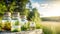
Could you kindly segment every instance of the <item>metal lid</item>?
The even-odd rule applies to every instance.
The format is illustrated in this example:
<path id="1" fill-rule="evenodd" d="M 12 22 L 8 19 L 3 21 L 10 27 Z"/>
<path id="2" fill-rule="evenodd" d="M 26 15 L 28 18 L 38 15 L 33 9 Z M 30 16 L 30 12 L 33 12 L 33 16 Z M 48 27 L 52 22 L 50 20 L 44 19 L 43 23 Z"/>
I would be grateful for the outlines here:
<path id="1" fill-rule="evenodd" d="M 19 17 L 20 16 L 19 12 L 14 12 L 10 15 L 12 15 L 12 17 Z"/>
<path id="2" fill-rule="evenodd" d="M 25 15 L 21 15 L 22 20 L 23 19 L 27 19 Z"/>
<path id="3" fill-rule="evenodd" d="M 11 17 L 11 13 L 9 12 L 5 12 L 4 15 L 4 17 Z"/>

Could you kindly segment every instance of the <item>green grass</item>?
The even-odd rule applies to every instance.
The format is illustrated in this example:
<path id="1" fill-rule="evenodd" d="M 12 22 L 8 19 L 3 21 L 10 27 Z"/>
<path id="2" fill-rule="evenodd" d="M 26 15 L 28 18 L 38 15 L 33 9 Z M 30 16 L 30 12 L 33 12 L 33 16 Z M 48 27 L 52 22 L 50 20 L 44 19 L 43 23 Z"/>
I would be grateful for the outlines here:
<path id="1" fill-rule="evenodd" d="M 43 26 L 43 29 L 42 27 L 44 34 L 52 34 L 53 32 L 50 28 Z"/>
<path id="2" fill-rule="evenodd" d="M 60 22 L 44 22 L 46 23 L 41 23 L 42 25 L 42 27 L 44 34 L 60 34 Z"/>

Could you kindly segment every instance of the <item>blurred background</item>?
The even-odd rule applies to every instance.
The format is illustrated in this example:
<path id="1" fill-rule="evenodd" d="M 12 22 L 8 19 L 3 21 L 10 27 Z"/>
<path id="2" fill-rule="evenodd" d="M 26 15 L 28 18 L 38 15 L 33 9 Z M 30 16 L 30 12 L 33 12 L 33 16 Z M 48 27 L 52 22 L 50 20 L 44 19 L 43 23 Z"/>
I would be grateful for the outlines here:
<path id="1" fill-rule="evenodd" d="M 11 12 L 9 13 L 17 12 L 21 13 L 18 15 L 25 15 L 28 21 L 31 21 L 36 22 L 36 25 L 40 27 L 41 28 L 42 28 L 44 34 L 60 34 L 60 0 L 0 0 L 0 21 L 1 21 L 3 17 L 5 12 Z M 39 24 L 40 25 L 38 25 L 38 24 Z"/>

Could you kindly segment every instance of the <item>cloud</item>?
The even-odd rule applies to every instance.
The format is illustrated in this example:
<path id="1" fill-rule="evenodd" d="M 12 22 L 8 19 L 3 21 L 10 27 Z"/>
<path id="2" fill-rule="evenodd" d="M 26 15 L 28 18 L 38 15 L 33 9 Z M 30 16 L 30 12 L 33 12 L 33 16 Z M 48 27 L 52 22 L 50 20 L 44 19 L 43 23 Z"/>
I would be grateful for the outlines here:
<path id="1" fill-rule="evenodd" d="M 48 4 L 40 4 L 40 7 L 45 8 L 49 7 L 48 6 Z"/>
<path id="2" fill-rule="evenodd" d="M 36 2 L 37 3 L 32 3 L 32 7 L 34 8 L 38 8 L 36 9 L 40 8 L 40 4 Z"/>
<path id="3" fill-rule="evenodd" d="M 49 17 L 49 16 L 60 16 L 60 4 L 57 4 L 57 3 L 52 4 L 48 6 L 50 8 L 46 8 L 44 9 L 44 8 L 42 8 L 39 10 L 42 15 L 42 17 Z M 46 10 L 46 9 L 48 9 Z M 42 9 L 42 10 L 41 10 Z"/>
<path id="4" fill-rule="evenodd" d="M 54 1 L 56 0 L 51 1 L 53 0 L 49 1 L 51 3 L 45 3 L 41 2 L 43 3 L 36 2 L 32 2 L 32 6 L 33 8 L 37 8 L 39 13 L 41 14 L 41 17 L 45 17 L 54 16 L 60 16 L 60 0 L 58 1 L 59 0 Z M 45 2 L 45 1 L 44 0 L 44 2 Z"/>
<path id="5" fill-rule="evenodd" d="M 48 8 L 48 4 L 43 4 L 39 3 L 35 2 L 37 3 L 32 3 L 32 7 L 35 8 L 39 9 L 42 8 Z"/>

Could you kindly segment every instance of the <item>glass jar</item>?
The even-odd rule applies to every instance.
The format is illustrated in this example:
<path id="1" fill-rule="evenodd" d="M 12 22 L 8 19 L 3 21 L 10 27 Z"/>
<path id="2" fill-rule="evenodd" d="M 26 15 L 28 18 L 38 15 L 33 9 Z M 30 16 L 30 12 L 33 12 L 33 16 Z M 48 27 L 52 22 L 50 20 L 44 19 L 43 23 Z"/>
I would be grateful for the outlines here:
<path id="1" fill-rule="evenodd" d="M 22 15 L 21 18 L 21 28 L 23 31 L 28 30 L 28 20 L 27 20 L 25 15 Z"/>
<path id="2" fill-rule="evenodd" d="M 5 12 L 3 17 L 2 20 L 2 31 L 10 31 L 11 29 L 11 17 L 10 12 Z"/>
<path id="3" fill-rule="evenodd" d="M 14 32 L 20 32 L 21 30 L 20 19 L 19 13 L 18 12 L 14 12 L 13 14 L 12 12 L 12 16 L 11 25 L 11 31 Z"/>

